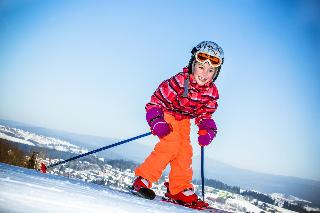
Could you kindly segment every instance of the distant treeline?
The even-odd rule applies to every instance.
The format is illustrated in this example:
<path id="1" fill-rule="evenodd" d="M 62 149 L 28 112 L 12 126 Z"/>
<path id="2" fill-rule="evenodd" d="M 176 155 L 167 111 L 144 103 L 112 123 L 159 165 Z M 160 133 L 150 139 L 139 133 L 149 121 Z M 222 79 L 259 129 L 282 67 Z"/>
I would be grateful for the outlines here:
<path id="1" fill-rule="evenodd" d="M 205 185 L 208 186 L 212 187 L 216 189 L 222 190 L 237 194 L 241 194 L 243 196 L 263 202 L 273 205 L 280 205 L 269 195 L 268 195 L 258 192 L 250 190 L 240 191 L 240 187 L 227 185 L 220 181 L 212 179 L 205 179 Z M 302 204 L 292 204 L 286 201 L 285 201 L 282 207 L 283 208 L 294 211 L 304 213 L 312 213 L 316 211 L 308 211 L 304 208 Z M 197 180 L 193 180 L 195 184 L 201 185 L 201 181 Z"/>
<path id="2" fill-rule="evenodd" d="M 256 199 L 263 202 L 274 205 L 275 203 L 275 201 L 271 196 L 263 194 L 264 193 L 257 192 L 255 191 L 248 190 L 241 192 L 241 195 L 255 199 Z"/>
<path id="3" fill-rule="evenodd" d="M 290 204 L 289 202 L 285 201 L 283 205 L 283 208 L 297 212 L 302 213 L 319 213 L 320 211 L 308 211 L 304 208 L 302 204 Z"/>
<path id="4" fill-rule="evenodd" d="M 0 138 L 0 162 L 9 164 L 17 166 L 26 167 L 26 163 L 25 154 L 17 145 L 4 139 Z"/>
<path id="5" fill-rule="evenodd" d="M 205 185 L 208 186 L 212 187 L 216 189 L 222 190 L 237 194 L 240 194 L 240 187 L 234 186 L 230 186 L 220 181 L 212 179 L 205 179 Z M 194 182 L 199 185 L 201 185 L 201 182 L 199 180 L 195 180 Z"/>
<path id="6" fill-rule="evenodd" d="M 289 201 L 284 201 L 283 205 L 279 205 L 272 197 L 259 192 L 248 190 L 241 192 L 241 195 L 255 199 L 273 205 L 279 206 L 285 209 L 286 209 L 301 213 L 312 213 L 316 211 L 307 211 L 302 204 L 294 204 L 287 202 Z M 317 212 L 319 213 L 319 211 Z"/>
<path id="7" fill-rule="evenodd" d="M 22 149 L 19 145 L 19 143 L 12 142 L 4 139 L 0 138 L 0 162 L 13 165 L 27 168 L 32 169 L 37 169 L 37 165 L 36 158 L 38 154 L 39 154 L 41 149 L 36 152 L 34 149 Z"/>
<path id="8" fill-rule="evenodd" d="M 105 162 L 115 168 L 120 168 L 118 169 L 125 170 L 127 169 L 134 170 L 136 166 L 137 168 L 137 164 L 132 161 L 124 160 L 109 160 Z"/>

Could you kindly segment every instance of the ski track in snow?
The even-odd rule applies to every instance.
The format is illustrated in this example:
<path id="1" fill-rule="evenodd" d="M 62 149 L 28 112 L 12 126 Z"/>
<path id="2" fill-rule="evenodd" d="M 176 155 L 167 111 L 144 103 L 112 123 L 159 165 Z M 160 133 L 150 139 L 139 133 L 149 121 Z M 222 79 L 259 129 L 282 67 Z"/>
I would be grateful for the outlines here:
<path id="1" fill-rule="evenodd" d="M 134 196 L 127 192 L 118 191 L 107 187 L 85 182 L 79 180 L 75 180 L 49 174 L 45 174 L 32 170 L 22 168 L 0 163 L 0 212 L 21 213 L 30 212 L 34 213 L 55 212 L 99 213 L 112 212 L 185 212 L 199 212 L 184 207 L 176 206 L 164 202 L 147 200 Z"/>

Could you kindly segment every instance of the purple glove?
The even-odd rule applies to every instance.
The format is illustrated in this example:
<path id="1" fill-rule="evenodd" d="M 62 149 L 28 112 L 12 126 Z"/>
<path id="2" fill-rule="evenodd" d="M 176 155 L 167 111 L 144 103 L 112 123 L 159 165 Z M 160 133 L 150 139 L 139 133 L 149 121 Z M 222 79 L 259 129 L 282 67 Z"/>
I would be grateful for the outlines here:
<path id="1" fill-rule="evenodd" d="M 162 109 L 155 107 L 154 107 L 149 110 L 148 110 L 146 115 L 146 119 L 151 129 L 151 132 L 155 135 L 156 135 L 160 138 L 161 138 L 167 135 L 171 132 L 172 128 L 164 119 L 164 114 Z"/>
<path id="2" fill-rule="evenodd" d="M 198 142 L 200 146 L 204 146 L 209 145 L 216 135 L 217 131 L 217 128 L 215 123 L 213 119 L 204 119 L 198 126 L 199 128 L 198 135 L 199 133 Z"/>

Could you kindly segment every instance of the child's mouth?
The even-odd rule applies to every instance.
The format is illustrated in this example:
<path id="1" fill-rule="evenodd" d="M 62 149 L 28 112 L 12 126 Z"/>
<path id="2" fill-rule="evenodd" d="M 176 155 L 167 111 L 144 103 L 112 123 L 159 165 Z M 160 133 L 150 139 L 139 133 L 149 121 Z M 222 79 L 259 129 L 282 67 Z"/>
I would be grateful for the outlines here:
<path id="1" fill-rule="evenodd" d="M 202 83 L 203 81 L 203 83 L 207 81 L 207 79 L 200 76 L 198 76 L 198 78 Z"/>

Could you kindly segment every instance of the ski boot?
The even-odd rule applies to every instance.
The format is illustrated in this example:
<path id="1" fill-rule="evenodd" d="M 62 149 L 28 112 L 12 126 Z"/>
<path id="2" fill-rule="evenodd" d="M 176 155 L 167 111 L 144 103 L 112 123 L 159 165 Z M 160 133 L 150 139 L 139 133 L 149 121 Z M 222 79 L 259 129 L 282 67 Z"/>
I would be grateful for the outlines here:
<path id="1" fill-rule="evenodd" d="M 154 191 L 151 189 L 150 189 L 152 185 L 149 181 L 139 176 L 134 181 L 130 191 L 134 194 L 147 199 L 153 200 L 155 197 L 156 196 Z"/>
<path id="2" fill-rule="evenodd" d="M 177 193 L 179 194 L 172 195 L 169 190 L 169 184 L 170 183 L 166 182 L 164 184 L 167 188 L 167 192 L 165 193 L 165 197 L 169 199 L 169 201 L 173 202 L 174 203 L 196 209 L 203 209 L 208 207 L 209 206 L 208 203 L 205 202 L 198 198 L 198 197 L 192 188 L 188 189 L 185 189 L 184 191 Z"/>

